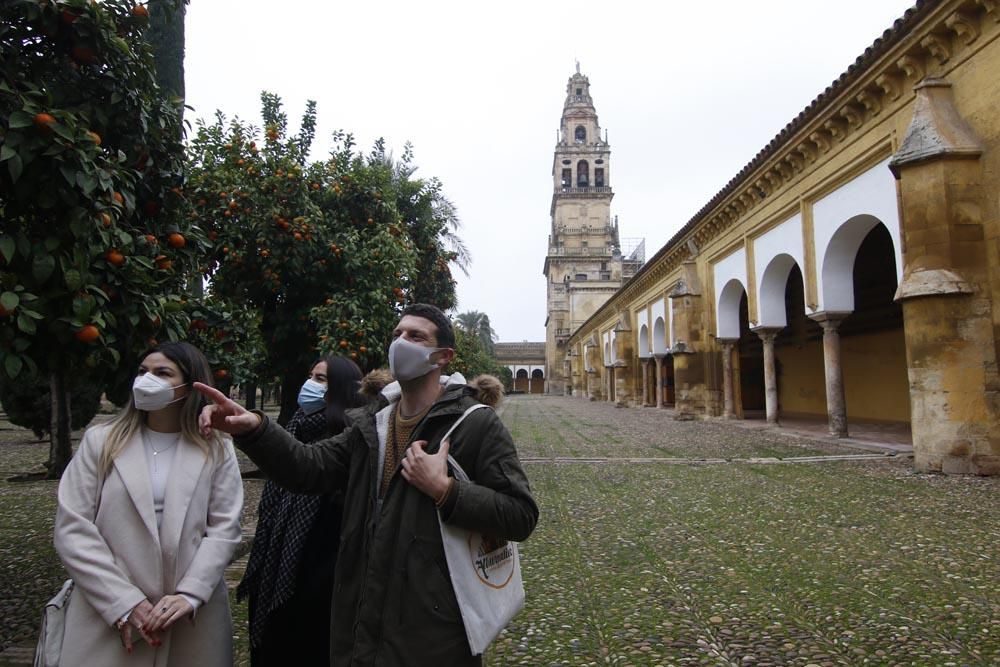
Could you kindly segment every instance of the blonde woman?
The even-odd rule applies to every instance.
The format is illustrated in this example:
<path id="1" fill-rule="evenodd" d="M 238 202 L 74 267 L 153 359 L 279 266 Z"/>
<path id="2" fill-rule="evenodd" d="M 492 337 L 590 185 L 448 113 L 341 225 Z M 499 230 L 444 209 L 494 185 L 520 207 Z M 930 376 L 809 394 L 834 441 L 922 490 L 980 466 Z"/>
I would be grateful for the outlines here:
<path id="1" fill-rule="evenodd" d="M 196 423 L 204 401 L 191 383 L 211 383 L 210 366 L 202 353 L 190 343 L 163 343 L 141 357 L 129 402 L 113 421 L 88 429 L 60 484 L 54 538 L 56 548 L 75 585 L 68 607 L 61 665 L 232 666 L 232 622 L 223 574 L 241 538 L 239 520 L 244 494 L 231 440 L 200 435 Z"/>

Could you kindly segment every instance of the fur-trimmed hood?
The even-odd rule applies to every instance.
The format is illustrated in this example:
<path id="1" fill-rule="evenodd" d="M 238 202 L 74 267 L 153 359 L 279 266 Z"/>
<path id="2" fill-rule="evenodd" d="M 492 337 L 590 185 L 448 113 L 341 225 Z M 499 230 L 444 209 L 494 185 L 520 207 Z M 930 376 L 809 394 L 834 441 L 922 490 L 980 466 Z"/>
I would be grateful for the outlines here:
<path id="1" fill-rule="evenodd" d="M 442 386 L 447 389 L 465 384 L 473 390 L 473 395 L 478 401 L 496 409 L 503 398 L 503 386 L 499 379 L 492 375 L 484 374 L 475 377 L 471 382 L 467 382 L 462 374 L 457 372 L 451 375 L 442 375 L 440 379 Z M 398 381 L 392 381 L 381 388 L 381 394 L 390 404 L 399 400 L 401 395 L 401 389 Z M 364 381 L 377 372 L 386 372 L 381 368 L 380 371 L 374 371 L 362 381 L 364 386 Z"/>

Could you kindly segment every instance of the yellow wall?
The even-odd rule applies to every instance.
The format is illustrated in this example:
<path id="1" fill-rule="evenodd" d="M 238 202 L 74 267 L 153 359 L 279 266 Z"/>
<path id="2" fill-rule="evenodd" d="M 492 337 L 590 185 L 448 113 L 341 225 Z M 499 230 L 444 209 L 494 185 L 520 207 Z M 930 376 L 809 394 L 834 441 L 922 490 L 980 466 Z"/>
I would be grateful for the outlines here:
<path id="1" fill-rule="evenodd" d="M 776 356 L 781 368 L 778 380 L 779 396 L 779 403 L 781 414 L 795 414 L 817 416 L 825 418 L 827 413 L 826 404 L 824 366 L 822 342 L 815 339 L 801 346 L 795 345 L 776 347 Z"/>
<path id="2" fill-rule="evenodd" d="M 910 421 L 909 386 L 903 328 L 893 330 L 841 338 L 843 375 L 845 388 L 847 418 L 867 420 Z"/>

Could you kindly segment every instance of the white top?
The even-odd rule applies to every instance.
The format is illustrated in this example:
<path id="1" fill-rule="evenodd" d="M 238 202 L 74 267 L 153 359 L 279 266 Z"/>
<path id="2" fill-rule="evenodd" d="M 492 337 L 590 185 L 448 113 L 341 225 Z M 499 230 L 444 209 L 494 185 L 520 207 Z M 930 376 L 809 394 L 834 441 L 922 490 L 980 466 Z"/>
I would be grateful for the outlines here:
<path id="1" fill-rule="evenodd" d="M 180 439 L 181 433 L 162 433 L 146 428 L 143 439 L 150 476 L 153 502 L 156 515 L 157 527 L 161 527 L 168 479 L 172 462 L 177 450 L 177 445 Z"/>
<path id="2" fill-rule="evenodd" d="M 172 464 L 177 451 L 181 436 L 181 432 L 169 433 L 163 433 L 144 427 L 142 439 L 145 449 L 151 484 L 151 488 L 156 520 L 158 529 L 162 524 L 165 498 L 167 490 L 167 482 Z M 180 593 L 191 605 L 194 611 L 199 608 L 201 601 L 191 596 Z M 129 613 L 122 619 L 127 620 Z"/>

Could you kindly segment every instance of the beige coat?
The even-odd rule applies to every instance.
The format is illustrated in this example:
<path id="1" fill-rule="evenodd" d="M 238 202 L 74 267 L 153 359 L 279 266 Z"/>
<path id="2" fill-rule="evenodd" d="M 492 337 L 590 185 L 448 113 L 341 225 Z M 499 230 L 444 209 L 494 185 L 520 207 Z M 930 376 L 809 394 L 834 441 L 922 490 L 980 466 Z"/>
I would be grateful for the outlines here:
<path id="1" fill-rule="evenodd" d="M 141 437 L 137 434 L 119 454 L 100 489 L 98 460 L 109 427 L 99 425 L 88 430 L 60 483 L 54 533 L 55 546 L 76 587 L 68 605 L 62 665 L 114 665 L 170 667 L 233 665 L 232 623 L 223 574 L 241 538 L 239 521 L 244 491 L 231 442 L 211 460 L 197 446 L 181 438 L 169 474 L 161 528 L 157 529 L 148 467 Z M 203 601 L 193 620 L 183 619 L 162 635 L 163 645 L 155 650 L 136 637 L 133 655 L 126 655 L 113 624 L 144 598 L 155 604 L 164 594 L 185 593 Z"/>

